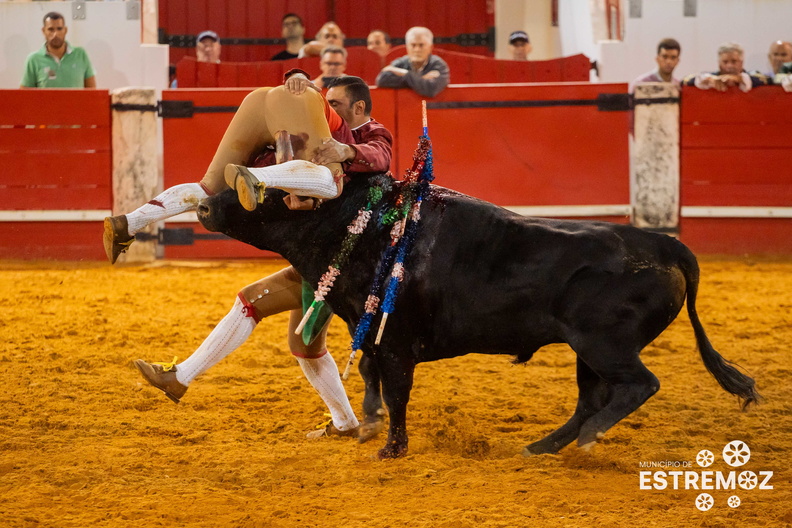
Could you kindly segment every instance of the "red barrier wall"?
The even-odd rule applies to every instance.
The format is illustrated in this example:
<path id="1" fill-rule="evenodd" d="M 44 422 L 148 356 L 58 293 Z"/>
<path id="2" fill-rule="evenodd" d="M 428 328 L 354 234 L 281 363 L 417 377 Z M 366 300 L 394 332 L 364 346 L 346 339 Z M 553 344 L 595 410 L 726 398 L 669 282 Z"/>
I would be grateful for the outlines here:
<path id="1" fill-rule="evenodd" d="M 478 87 L 450 87 L 429 102 L 428 119 L 434 152 L 436 183 L 502 205 L 594 205 L 629 204 L 629 173 L 627 136 L 629 114 L 625 111 L 599 111 L 596 104 L 578 105 L 582 101 L 595 101 L 600 94 L 627 92 L 625 84 L 570 84 L 550 85 L 518 85 Z M 412 153 L 421 131 L 420 97 L 410 90 L 396 90 L 398 166 L 401 171 L 410 166 Z M 441 105 L 465 104 L 470 102 L 498 105 L 484 108 L 432 108 Z M 543 103 L 548 106 L 517 106 Z"/>
<path id="2" fill-rule="evenodd" d="M 57 220 L 65 215 L 56 211 L 101 211 L 91 216 L 101 218 L 111 207 L 111 157 L 110 100 L 108 92 L 99 90 L 38 90 L 0 90 L 0 97 L 4 105 L 0 116 L 0 188 L 3 198 L 0 211 L 12 218 L 26 211 L 40 219 Z M 72 260 L 105 258 L 101 240 L 101 221 L 62 221 L 0 222 L 0 258 L 52 258 Z"/>
<path id="3" fill-rule="evenodd" d="M 590 78 L 590 60 L 583 54 L 541 61 L 518 61 L 497 59 L 469 53 L 437 49 L 433 52 L 439 56 L 448 64 L 451 74 L 451 81 L 455 84 L 504 83 L 563 82 L 588 82 Z M 387 58 L 388 62 L 392 61 L 407 54 L 403 45 L 391 50 Z"/>
<path id="4" fill-rule="evenodd" d="M 569 57 L 543 61 L 516 61 L 495 59 L 467 53 L 436 50 L 436 54 L 440 56 L 448 63 L 451 73 L 451 81 L 456 84 L 551 82 L 587 82 L 589 78 L 590 60 L 582 54 Z M 278 85 L 282 83 L 284 73 L 293 68 L 301 68 L 314 78 L 321 73 L 318 58 L 293 59 L 286 61 L 199 63 L 192 57 L 182 57 L 177 66 L 177 78 L 179 88 L 253 87 Z M 384 64 L 404 55 L 404 46 L 400 46 L 391 52 L 384 62 L 378 55 L 362 47 L 348 48 L 347 73 L 361 77 L 370 85 L 375 85 L 376 78 Z"/>
<path id="5" fill-rule="evenodd" d="M 477 87 L 450 87 L 430 102 L 428 113 L 430 134 L 433 142 L 436 183 L 505 206 L 530 206 L 629 205 L 629 172 L 627 147 L 628 113 L 624 111 L 601 111 L 595 102 L 600 95 L 626 93 L 625 84 L 568 84 L 555 85 L 521 85 Z M 231 111 L 223 113 L 196 113 L 191 119 L 169 118 L 164 121 L 165 147 L 165 186 L 197 180 L 202 176 L 232 115 Z M 413 153 L 421 132 L 421 97 L 409 90 L 372 89 L 373 117 L 387 126 L 395 135 L 393 172 L 398 178 L 411 166 Z M 163 100 L 192 100 L 197 107 L 238 105 L 248 90 L 180 90 L 163 91 Z M 226 242 L 201 242 L 195 246 L 166 247 L 166 256 L 184 258 L 255 256 L 248 247 Z M 434 108 L 430 105 L 453 105 L 458 103 L 484 106 L 476 109 Z M 628 217 L 600 217 L 626 223 Z M 519 107 L 527 102 L 535 106 Z"/>
<path id="6" fill-rule="evenodd" d="M 605 94 L 624 94 L 626 85 L 570 84 L 548 85 L 452 86 L 428 103 L 429 130 L 433 141 L 436 183 L 506 206 L 549 206 L 562 207 L 628 204 L 627 112 L 598 107 L 597 102 Z M 110 101 L 107 92 L 96 90 L 4 90 L 0 95 L 5 104 L 0 114 L 0 192 L 4 198 L 0 214 L 0 258 L 105 259 L 101 239 L 101 220 L 111 207 L 111 174 Z M 768 217 L 768 213 L 788 216 L 792 203 L 792 96 L 775 87 L 762 87 L 745 94 L 736 92 L 718 93 L 685 88 L 682 95 L 681 134 L 682 240 L 699 253 L 759 253 L 792 254 L 792 218 Z M 165 187 L 200 180 L 227 125 L 248 89 L 164 90 L 163 100 L 192 100 L 197 110 L 192 118 L 164 118 Z M 399 178 L 408 167 L 421 130 L 420 97 L 408 90 L 373 89 L 374 116 L 395 133 L 393 173 Z M 170 258 L 257 257 L 263 253 L 237 242 L 201 241 L 193 246 L 166 246 L 165 255 Z M 198 224 L 171 224 L 167 227 L 191 227 L 204 234 Z"/>
<path id="7" fill-rule="evenodd" d="M 208 107 L 237 107 L 251 89 L 220 89 L 211 90 L 196 89 L 192 90 L 163 90 L 163 101 L 182 100 L 192 101 L 198 110 L 192 118 L 168 118 L 163 120 L 164 148 L 164 188 L 183 183 L 196 182 L 201 180 L 229 123 L 233 116 L 233 111 L 204 113 L 199 110 Z M 262 252 L 250 246 L 234 241 L 200 241 L 196 245 L 184 246 L 164 246 L 164 258 L 258 258 L 262 256 Z M 198 234 L 209 233 L 198 223 L 167 223 L 168 228 L 190 227 Z"/>
<path id="8" fill-rule="evenodd" d="M 792 218 L 699 218 L 687 216 L 685 212 L 688 207 L 735 208 L 733 214 L 757 214 L 743 208 L 792 207 L 792 96 L 777 86 L 756 87 L 747 94 L 735 89 L 722 93 L 687 87 L 683 88 L 681 110 L 681 200 L 682 206 L 681 239 L 695 251 L 707 253 L 792 253 Z M 730 214 L 721 209 L 718 214 Z"/>

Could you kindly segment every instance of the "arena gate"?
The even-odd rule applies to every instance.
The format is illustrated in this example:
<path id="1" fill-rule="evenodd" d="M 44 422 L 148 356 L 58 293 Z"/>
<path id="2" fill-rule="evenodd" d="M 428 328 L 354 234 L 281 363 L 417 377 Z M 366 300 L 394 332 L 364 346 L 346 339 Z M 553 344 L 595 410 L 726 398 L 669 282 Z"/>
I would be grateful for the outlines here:
<path id="1" fill-rule="evenodd" d="M 0 258 L 95 260 L 105 258 L 99 237 L 101 221 L 111 210 L 111 127 L 110 96 L 106 90 L 1 90 L 3 108 L 0 114 L 0 231 Z"/>

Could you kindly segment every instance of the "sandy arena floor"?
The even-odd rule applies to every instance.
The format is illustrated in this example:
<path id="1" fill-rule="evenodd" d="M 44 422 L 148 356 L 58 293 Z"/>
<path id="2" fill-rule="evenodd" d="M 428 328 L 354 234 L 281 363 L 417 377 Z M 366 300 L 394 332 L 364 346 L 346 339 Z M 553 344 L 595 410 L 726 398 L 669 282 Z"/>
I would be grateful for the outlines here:
<path id="1" fill-rule="evenodd" d="M 278 269 L 283 263 L 160 263 L 148 266 L 114 268 L 102 263 L 0 263 L 0 527 L 180 527 L 414 527 L 449 528 L 619 526 L 664 527 L 792 526 L 790 451 L 792 444 L 792 261 L 704 260 L 698 308 L 713 344 L 725 357 L 747 368 L 767 401 L 745 414 L 708 374 L 699 358 L 685 313 L 642 354 L 646 364 L 661 379 L 661 392 L 614 428 L 590 454 L 569 446 L 558 455 L 522 458 L 521 449 L 565 422 L 575 406 L 574 355 L 565 345 L 543 348 L 527 366 L 513 366 L 509 357 L 470 356 L 418 366 L 409 412 L 410 452 L 405 459 L 383 462 L 372 459 L 384 436 L 362 446 L 349 439 L 305 440 L 305 433 L 322 420 L 323 406 L 285 347 L 285 315 L 263 322 L 244 346 L 194 382 L 181 404 L 175 405 L 143 381 L 131 363 L 136 357 L 158 362 L 189 355 L 227 311 L 240 287 Z M 694 505 L 701 489 L 677 489 L 641 490 L 639 476 L 642 463 L 668 461 L 692 464 L 687 470 L 701 473 L 695 457 L 704 448 L 715 454 L 714 471 L 774 471 L 766 489 L 713 490 L 714 506 L 703 513 Z M 725 444 L 743 440 L 752 450 L 749 463 L 732 469 L 721 456 Z M 344 326 L 336 320 L 331 332 L 330 346 L 338 365 L 345 361 L 350 340 Z M 362 382 L 356 371 L 346 386 L 357 411 L 362 398 Z M 732 494 L 742 499 L 737 509 L 726 504 Z"/>

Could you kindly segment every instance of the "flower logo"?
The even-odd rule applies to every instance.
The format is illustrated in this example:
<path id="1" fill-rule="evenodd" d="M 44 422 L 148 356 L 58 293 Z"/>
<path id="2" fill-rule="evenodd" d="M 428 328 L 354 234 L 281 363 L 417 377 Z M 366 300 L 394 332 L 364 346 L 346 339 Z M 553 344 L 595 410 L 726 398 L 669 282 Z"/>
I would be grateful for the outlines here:
<path id="1" fill-rule="evenodd" d="M 758 477 L 754 472 L 750 471 L 743 471 L 738 476 L 738 485 L 744 489 L 748 490 L 752 489 L 756 487 L 758 483 Z"/>
<path id="2" fill-rule="evenodd" d="M 727 502 L 728 506 L 732 508 L 738 508 L 741 503 L 741 501 L 739 497 L 735 495 L 734 495 L 730 497 L 729 498 Z"/>
<path id="3" fill-rule="evenodd" d="M 697 464 L 701 467 L 708 467 L 713 464 L 714 460 L 714 455 L 711 451 L 707 450 L 701 450 L 697 455 L 696 460 Z"/>
<path id="4" fill-rule="evenodd" d="M 751 456 L 751 452 L 747 444 L 739 440 L 735 440 L 728 443 L 724 448 L 722 453 L 723 457 L 727 464 L 733 467 L 740 467 L 747 463 Z"/>
<path id="5" fill-rule="evenodd" d="M 695 504 L 697 508 L 701 511 L 707 511 L 713 507 L 714 503 L 714 499 L 710 494 L 706 493 L 701 493 L 696 499 Z"/>

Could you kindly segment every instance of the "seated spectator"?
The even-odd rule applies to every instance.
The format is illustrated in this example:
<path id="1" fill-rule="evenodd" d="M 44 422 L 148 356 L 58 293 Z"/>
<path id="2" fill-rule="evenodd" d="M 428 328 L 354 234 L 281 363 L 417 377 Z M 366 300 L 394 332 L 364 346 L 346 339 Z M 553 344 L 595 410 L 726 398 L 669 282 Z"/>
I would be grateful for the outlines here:
<path id="1" fill-rule="evenodd" d="M 509 47 L 512 60 L 519 60 L 523 61 L 528 60 L 528 57 L 532 50 L 532 46 L 527 33 L 523 31 L 513 31 L 509 37 Z"/>
<path id="2" fill-rule="evenodd" d="M 305 28 L 301 17 L 293 13 L 288 13 L 282 17 L 282 37 L 286 42 L 286 49 L 281 51 L 272 57 L 271 60 L 276 61 L 297 58 L 300 50 L 305 44 L 304 38 Z"/>
<path id="3" fill-rule="evenodd" d="M 679 62 L 681 50 L 680 44 L 675 39 L 667 38 L 660 41 L 657 47 L 657 53 L 655 60 L 657 64 L 657 68 L 640 76 L 633 81 L 630 85 L 629 92 L 634 93 L 635 85 L 644 83 L 661 82 L 672 83 L 679 85 L 681 81 L 673 76 L 673 72 Z"/>
<path id="4" fill-rule="evenodd" d="M 367 49 L 376 53 L 384 60 L 390 51 L 391 49 L 391 38 L 387 33 L 381 30 L 375 30 L 370 32 L 367 38 Z"/>
<path id="5" fill-rule="evenodd" d="M 196 39 L 196 56 L 198 62 L 219 63 L 221 62 L 221 45 L 220 40 L 216 32 L 209 30 L 207 30 L 200 33 Z"/>
<path id="6" fill-rule="evenodd" d="M 347 59 L 347 51 L 343 48 L 333 46 L 329 46 L 322 49 L 320 63 L 321 75 L 312 81 L 316 87 L 321 90 L 329 87 L 330 83 L 336 79 L 345 75 L 345 71 Z"/>
<path id="7" fill-rule="evenodd" d="M 405 40 L 407 55 L 397 59 L 383 69 L 377 77 L 376 82 L 377 87 L 396 88 L 411 88 L 424 97 L 433 97 L 440 93 L 448 84 L 450 80 L 450 74 L 449 67 L 443 59 L 431 53 L 433 48 L 433 33 L 426 27 L 412 27 L 406 33 Z"/>
<path id="8" fill-rule="evenodd" d="M 168 69 L 169 73 L 169 88 L 178 88 L 177 73 L 177 68 L 175 64 L 170 64 Z"/>
<path id="9" fill-rule="evenodd" d="M 196 38 L 196 62 L 216 63 L 220 63 L 221 49 L 220 39 L 215 31 L 207 30 L 200 33 Z M 172 66 L 170 73 L 170 82 L 169 87 L 173 89 L 178 88 L 178 81 L 176 77 L 176 67 Z"/>
<path id="10" fill-rule="evenodd" d="M 778 72 L 773 79 L 775 84 L 780 84 L 786 92 L 792 92 L 792 61 L 785 63 L 780 67 Z"/>
<path id="11" fill-rule="evenodd" d="M 322 50 L 328 46 L 333 46 L 343 48 L 344 44 L 345 36 L 338 25 L 335 22 L 329 21 L 322 26 L 316 36 L 316 39 L 304 45 L 300 50 L 298 56 L 301 57 L 320 56 Z"/>
<path id="12" fill-rule="evenodd" d="M 62 14 L 55 12 L 49 12 L 44 16 L 42 32 L 45 37 L 45 44 L 37 51 L 30 54 L 27 58 L 20 87 L 26 88 L 96 88 L 95 73 L 84 48 L 73 46 L 65 40 L 68 29 Z"/>
<path id="13" fill-rule="evenodd" d="M 719 70 L 715 72 L 704 72 L 686 77 L 682 83 L 688 85 L 695 86 L 700 89 L 713 89 L 723 92 L 727 91 L 729 87 L 736 86 L 744 92 L 750 91 L 752 87 L 768 84 L 768 79 L 760 73 L 749 74 L 743 68 L 744 49 L 737 43 L 724 43 L 718 49 Z"/>
<path id="14" fill-rule="evenodd" d="M 769 78 L 773 78 L 779 71 L 783 64 L 792 61 L 792 43 L 778 40 L 772 43 L 768 54 L 768 58 L 771 68 L 772 69 L 765 74 Z"/>

